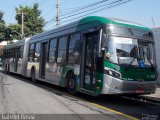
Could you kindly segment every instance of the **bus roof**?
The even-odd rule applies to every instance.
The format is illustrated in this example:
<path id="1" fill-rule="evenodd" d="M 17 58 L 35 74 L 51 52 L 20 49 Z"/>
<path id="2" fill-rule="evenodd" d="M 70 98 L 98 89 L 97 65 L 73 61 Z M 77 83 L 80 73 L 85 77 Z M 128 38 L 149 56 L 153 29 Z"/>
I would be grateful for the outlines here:
<path id="1" fill-rule="evenodd" d="M 5 47 L 4 49 L 9 49 L 15 47 L 20 46 L 24 44 L 25 40 L 20 40 L 18 41 L 13 43 L 6 46 Z"/>
<path id="2" fill-rule="evenodd" d="M 109 18 L 97 16 L 88 16 L 76 21 L 62 26 L 57 28 L 46 31 L 38 34 L 31 37 L 31 40 L 42 37 L 46 36 L 50 36 L 50 37 L 54 34 L 58 35 L 57 36 L 61 34 L 63 35 L 68 33 L 65 32 L 64 34 L 63 31 L 67 31 L 69 33 L 71 32 L 72 33 L 72 31 L 76 32 L 94 27 L 107 24 L 111 24 L 118 25 L 126 27 L 137 28 L 143 30 L 151 30 L 151 29 L 142 25 L 135 23 L 127 21 L 114 18 Z M 71 31 L 70 31 L 71 28 L 73 30 Z"/>
<path id="3" fill-rule="evenodd" d="M 104 17 L 96 16 L 89 16 L 84 18 L 80 20 L 79 19 L 79 23 L 81 23 L 90 22 L 95 20 L 102 24 L 114 24 L 124 26 L 126 27 L 137 28 L 144 30 L 151 30 L 151 29 L 140 24 L 128 21 L 115 18 Z"/>
<path id="4" fill-rule="evenodd" d="M 74 32 L 78 32 L 82 30 L 84 30 L 95 27 L 107 24 L 111 24 L 118 25 L 126 27 L 137 28 L 143 30 L 151 30 L 151 29 L 142 25 L 135 23 L 127 21 L 114 18 L 109 18 L 97 16 L 88 16 L 76 21 L 65 25 L 51 30 L 40 33 L 30 37 L 30 39 L 31 41 L 37 39 L 38 41 L 44 39 L 42 40 L 52 38 L 57 36 L 61 36 L 66 34 Z M 23 41 L 19 41 L 17 42 L 16 42 L 4 48 L 9 48 L 15 46 Z"/>

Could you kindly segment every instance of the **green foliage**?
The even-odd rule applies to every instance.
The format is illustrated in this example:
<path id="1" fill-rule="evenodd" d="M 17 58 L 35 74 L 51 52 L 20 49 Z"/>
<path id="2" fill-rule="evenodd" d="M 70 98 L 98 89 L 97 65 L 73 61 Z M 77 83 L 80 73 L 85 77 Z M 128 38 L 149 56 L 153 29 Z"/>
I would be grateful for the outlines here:
<path id="1" fill-rule="evenodd" d="M 17 24 L 10 24 L 10 25 L 6 27 L 5 25 L 5 21 L 3 19 L 3 15 L 4 13 L 0 11 L 0 41 L 7 40 L 5 41 L 10 40 L 16 39 L 19 40 L 21 39 L 21 33 L 22 21 L 21 16 L 22 16 L 21 14 L 23 11 L 24 15 L 24 36 L 27 37 L 31 36 L 44 31 L 43 28 L 45 24 L 45 20 L 39 15 L 41 15 L 41 11 L 39 9 L 39 5 L 40 4 L 36 3 L 32 6 L 22 6 L 20 5 L 19 7 L 15 9 L 16 11 L 16 15 L 15 17 L 17 21 Z"/>
<path id="2" fill-rule="evenodd" d="M 20 40 L 21 39 L 21 34 L 20 34 L 21 33 L 21 25 L 18 24 L 11 24 L 7 28 L 6 34 L 9 39 L 9 40 L 17 39 L 17 40 Z M 20 35 L 19 34 L 20 34 Z"/>
<path id="3" fill-rule="evenodd" d="M 41 15 L 41 11 L 37 8 L 39 8 L 39 4 L 37 3 L 35 3 L 32 7 L 28 6 L 24 6 L 24 7 L 20 5 L 19 8 L 16 8 L 16 19 L 19 25 L 23 24 L 22 23 L 21 15 L 23 14 L 21 14 L 23 11 L 24 15 L 24 29 L 25 37 L 30 37 L 28 36 L 34 35 L 36 34 L 44 31 L 43 29 L 45 22 L 44 18 L 43 18 L 39 15 Z M 22 33 L 18 30 L 19 28 L 19 26 L 17 26 L 17 30 L 16 32 Z"/>
<path id="4" fill-rule="evenodd" d="M 3 16 L 4 14 L 1 10 L 0 13 L 0 23 L 6 24 L 5 23 L 3 19 Z"/>
<path id="5" fill-rule="evenodd" d="M 5 40 L 5 32 L 6 28 L 5 23 L 3 19 L 3 16 L 4 14 L 1 10 L 0 13 L 0 42 L 4 40 Z"/>

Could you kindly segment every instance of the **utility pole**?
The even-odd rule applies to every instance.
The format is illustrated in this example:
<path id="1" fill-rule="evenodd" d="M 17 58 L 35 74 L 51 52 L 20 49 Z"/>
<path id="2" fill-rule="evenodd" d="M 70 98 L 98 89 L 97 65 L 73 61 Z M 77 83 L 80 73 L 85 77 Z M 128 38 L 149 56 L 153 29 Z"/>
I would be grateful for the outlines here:
<path id="1" fill-rule="evenodd" d="M 25 36 L 24 35 L 24 13 L 22 11 L 21 15 L 22 19 L 21 17 L 22 21 L 22 28 L 21 32 L 22 36 L 22 40 Z"/>
<path id="2" fill-rule="evenodd" d="M 22 39 L 25 37 L 24 32 L 24 15 L 23 10 L 21 13 L 17 13 L 21 15 L 21 23 L 22 21 L 21 26 L 21 33 Z"/>
<path id="3" fill-rule="evenodd" d="M 61 1 L 57 0 L 57 6 L 56 4 L 57 12 L 56 20 L 57 24 L 56 24 L 58 28 L 60 24 L 60 2 Z"/>

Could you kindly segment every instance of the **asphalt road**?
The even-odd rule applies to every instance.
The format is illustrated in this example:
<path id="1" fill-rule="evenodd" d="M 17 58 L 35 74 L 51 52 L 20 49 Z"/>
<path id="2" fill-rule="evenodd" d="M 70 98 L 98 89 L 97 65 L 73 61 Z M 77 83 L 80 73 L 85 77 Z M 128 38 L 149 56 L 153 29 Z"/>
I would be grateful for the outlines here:
<path id="1" fill-rule="evenodd" d="M 9 119 L 13 120 L 18 119 L 24 119 L 45 120 L 50 120 L 48 119 L 55 120 L 59 120 L 63 119 L 68 120 L 108 120 L 125 120 L 130 118 L 124 117 L 126 116 L 116 114 L 113 112 L 102 109 L 93 105 L 88 102 L 81 100 L 77 98 L 73 97 L 63 94 L 57 94 L 57 92 L 53 92 L 55 90 L 53 89 L 52 88 L 52 92 L 43 88 L 35 85 L 31 83 L 28 79 L 24 80 L 24 78 L 20 79 L 13 76 L 9 76 L 5 74 L 1 73 L 0 74 L 0 119 Z"/>

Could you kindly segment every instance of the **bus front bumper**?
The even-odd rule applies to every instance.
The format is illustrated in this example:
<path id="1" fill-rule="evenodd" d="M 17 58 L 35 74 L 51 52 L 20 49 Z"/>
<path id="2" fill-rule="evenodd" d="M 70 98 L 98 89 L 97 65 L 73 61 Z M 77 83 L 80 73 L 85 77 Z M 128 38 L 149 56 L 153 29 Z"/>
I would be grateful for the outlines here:
<path id="1" fill-rule="evenodd" d="M 142 81 L 144 82 L 136 81 L 126 81 L 115 78 L 108 75 L 104 75 L 103 82 L 103 86 L 101 94 L 148 94 L 155 93 L 157 85 L 156 86 L 156 81 Z"/>

